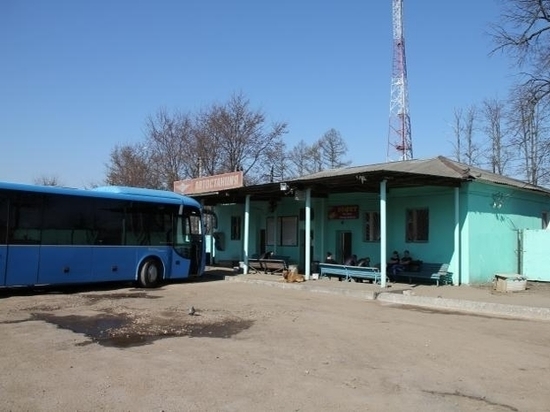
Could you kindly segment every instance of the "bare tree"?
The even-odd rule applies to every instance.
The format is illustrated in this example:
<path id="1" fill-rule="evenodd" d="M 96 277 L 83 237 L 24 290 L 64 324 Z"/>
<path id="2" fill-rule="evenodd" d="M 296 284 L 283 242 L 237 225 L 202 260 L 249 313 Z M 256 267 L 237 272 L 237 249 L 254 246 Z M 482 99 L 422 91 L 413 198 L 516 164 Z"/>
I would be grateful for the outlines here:
<path id="1" fill-rule="evenodd" d="M 505 106 L 503 101 L 496 99 L 485 99 L 482 106 L 482 114 L 484 121 L 484 125 L 483 129 L 490 146 L 490 150 L 485 154 L 493 173 L 504 174 L 507 166 L 511 159 L 510 147 L 505 135 Z"/>
<path id="2" fill-rule="evenodd" d="M 479 144 L 475 140 L 474 136 L 474 132 L 476 128 L 477 114 L 477 108 L 473 105 L 468 108 L 465 117 L 464 131 L 465 143 L 466 143 L 465 147 L 464 156 L 465 162 L 469 165 L 479 165 L 479 159 L 481 155 L 481 150 Z"/>
<path id="3" fill-rule="evenodd" d="M 347 166 L 352 163 L 349 161 L 342 160 L 347 153 L 347 146 L 339 131 L 332 128 L 325 132 L 324 134 L 318 142 L 320 147 L 322 160 L 325 166 L 331 169 Z"/>
<path id="4" fill-rule="evenodd" d="M 110 155 L 110 162 L 107 166 L 106 183 L 112 185 L 120 185 L 137 187 L 154 188 L 158 189 L 164 187 L 155 170 L 150 167 L 149 155 L 142 145 L 135 145 L 130 145 L 116 146 L 112 151 Z"/>
<path id="5" fill-rule="evenodd" d="M 289 151 L 287 155 L 287 159 L 289 163 L 290 169 L 290 175 L 293 177 L 302 177 L 308 173 L 307 168 L 307 164 L 309 159 L 309 155 L 311 148 L 303 140 L 299 140 L 301 141 Z"/>
<path id="6" fill-rule="evenodd" d="M 269 161 L 265 163 L 266 167 L 270 165 L 270 175 L 271 181 L 281 181 L 292 177 L 291 166 L 287 160 L 287 154 L 285 142 L 281 142 L 280 144 L 268 147 L 266 150 Z"/>
<path id="7" fill-rule="evenodd" d="M 308 156 L 309 161 L 306 164 L 306 169 L 307 173 L 316 173 L 326 169 L 323 160 L 323 151 L 319 140 L 310 146 Z"/>
<path id="8" fill-rule="evenodd" d="M 189 153 L 196 153 L 198 162 L 197 167 L 198 176 L 207 176 L 214 175 L 226 171 L 222 153 L 219 149 L 219 134 L 216 130 L 216 123 L 212 118 L 216 109 L 213 107 L 199 113 L 196 121 L 193 135 L 194 137 L 194 149 Z"/>
<path id="9" fill-rule="evenodd" d="M 146 124 L 146 145 L 149 156 L 150 167 L 161 182 L 161 188 L 171 190 L 174 181 L 186 178 L 198 177 L 199 173 L 198 157 L 190 154 L 197 153 L 194 138 L 192 122 L 189 115 L 180 113 L 169 114 L 165 109 L 160 109 L 154 117 L 148 117 Z"/>
<path id="10" fill-rule="evenodd" d="M 550 0 L 501 0 L 504 6 L 501 14 L 500 23 L 493 25 L 491 34 L 496 47 L 493 51 L 506 51 L 523 70 L 524 77 L 523 86 L 531 91 L 532 95 L 539 101 L 550 99 Z"/>
<path id="11" fill-rule="evenodd" d="M 62 186 L 62 184 L 57 176 L 53 175 L 42 175 L 32 180 L 37 185 L 48 186 Z"/>
<path id="12" fill-rule="evenodd" d="M 226 104 L 215 104 L 196 115 L 185 113 L 168 113 L 165 109 L 161 109 L 146 121 L 145 142 L 140 145 L 130 146 L 118 146 L 113 150 L 108 166 L 107 181 L 116 184 L 138 185 L 167 189 L 171 189 L 174 181 L 240 170 L 244 172 L 246 183 L 256 183 L 267 180 L 271 168 L 278 169 L 278 173 L 283 174 L 284 145 L 281 137 L 286 131 L 287 127 L 286 123 L 275 123 L 270 126 L 266 126 L 266 117 L 261 111 L 252 109 L 248 100 L 241 93 L 232 96 Z"/>
<path id="13" fill-rule="evenodd" d="M 547 183 L 549 181 L 550 159 L 550 140 L 548 134 L 548 112 L 537 98 L 531 89 L 527 88 L 522 88 L 518 90 L 514 100 L 510 116 L 510 126 L 513 132 L 513 142 L 518 149 L 519 159 L 520 162 L 519 171 L 525 175 L 525 179 L 530 183 L 536 185 Z"/>
<path id="14" fill-rule="evenodd" d="M 266 127 L 266 117 L 263 112 L 251 109 L 249 101 L 241 94 L 235 94 L 225 105 L 213 105 L 208 114 L 208 130 L 210 138 L 216 142 L 219 155 L 223 160 L 219 165 L 220 169 L 215 172 L 220 173 L 241 170 L 248 179 L 259 179 L 266 173 L 265 164 L 271 165 L 269 157 L 269 148 L 275 147 L 282 144 L 281 136 L 287 131 L 287 124 L 278 122 Z"/>
<path id="15" fill-rule="evenodd" d="M 455 136 L 455 141 L 454 146 L 456 159 L 460 162 L 464 162 L 470 165 L 478 165 L 481 152 L 480 146 L 475 139 L 475 134 L 477 118 L 477 109 L 474 104 L 467 109 L 465 114 L 462 109 L 455 109 L 454 114 L 454 120 L 453 129 Z"/>
<path id="16" fill-rule="evenodd" d="M 459 162 L 463 161 L 462 160 L 462 155 L 461 157 L 462 149 L 463 121 L 463 110 L 460 108 L 455 108 L 454 111 L 453 123 L 452 125 L 454 137 L 455 140 L 453 144 L 454 154 L 455 159 Z"/>

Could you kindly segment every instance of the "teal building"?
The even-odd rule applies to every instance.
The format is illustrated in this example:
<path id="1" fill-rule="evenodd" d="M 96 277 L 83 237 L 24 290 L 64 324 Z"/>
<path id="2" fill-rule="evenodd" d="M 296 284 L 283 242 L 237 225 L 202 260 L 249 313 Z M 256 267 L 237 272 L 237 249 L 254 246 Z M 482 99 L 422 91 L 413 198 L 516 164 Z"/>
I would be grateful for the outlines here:
<path id="1" fill-rule="evenodd" d="M 491 282 L 496 274 L 522 274 L 531 280 L 550 281 L 550 255 L 547 251 L 550 244 L 548 225 L 550 209 L 550 190 L 470 166 L 440 156 L 432 159 L 401 161 L 328 170 L 295 179 L 230 189 L 214 193 L 194 196 L 213 210 L 217 218 L 210 252 L 213 262 L 220 265 L 239 266 L 246 272 L 248 258 L 271 251 L 276 255 L 285 256 L 307 276 L 316 270 L 316 263 L 322 261 L 330 251 L 339 263 L 354 253 L 358 258 L 369 257 L 372 265 L 379 264 L 382 272 L 392 251 L 409 251 L 413 258 L 427 262 L 449 263 L 454 285 Z"/>

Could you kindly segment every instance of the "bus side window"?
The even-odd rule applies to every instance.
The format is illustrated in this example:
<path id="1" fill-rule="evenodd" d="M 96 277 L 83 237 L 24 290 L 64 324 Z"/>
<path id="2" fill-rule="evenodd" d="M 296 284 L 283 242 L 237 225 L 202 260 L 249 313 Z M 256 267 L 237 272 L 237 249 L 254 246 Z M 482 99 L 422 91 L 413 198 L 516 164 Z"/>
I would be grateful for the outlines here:
<path id="1" fill-rule="evenodd" d="M 17 244 L 40 244 L 40 230 L 34 229 L 14 229 L 12 238 L 10 242 Z"/>

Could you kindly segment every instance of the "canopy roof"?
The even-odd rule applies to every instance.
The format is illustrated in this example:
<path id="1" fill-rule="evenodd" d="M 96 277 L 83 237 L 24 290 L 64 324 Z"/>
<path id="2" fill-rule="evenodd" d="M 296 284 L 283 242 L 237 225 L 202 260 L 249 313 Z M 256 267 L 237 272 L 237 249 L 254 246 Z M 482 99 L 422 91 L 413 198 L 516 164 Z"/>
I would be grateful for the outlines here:
<path id="1" fill-rule="evenodd" d="M 230 189 L 214 193 L 196 195 L 192 196 L 203 201 L 205 205 L 213 205 L 225 203 L 244 203 L 246 196 L 251 194 L 251 200 L 277 200 L 297 190 L 304 190 L 311 187 L 313 197 L 326 197 L 330 194 L 339 193 L 364 192 L 378 193 L 380 189 L 380 182 L 386 179 L 387 189 L 432 186 L 459 187 L 463 182 L 472 181 L 478 181 L 532 191 L 536 191 L 550 196 L 550 190 L 518 180 L 454 161 L 442 156 L 425 160 L 407 160 L 326 170 L 298 178 L 276 182 Z M 288 190 L 281 190 L 281 183 L 286 183 Z"/>

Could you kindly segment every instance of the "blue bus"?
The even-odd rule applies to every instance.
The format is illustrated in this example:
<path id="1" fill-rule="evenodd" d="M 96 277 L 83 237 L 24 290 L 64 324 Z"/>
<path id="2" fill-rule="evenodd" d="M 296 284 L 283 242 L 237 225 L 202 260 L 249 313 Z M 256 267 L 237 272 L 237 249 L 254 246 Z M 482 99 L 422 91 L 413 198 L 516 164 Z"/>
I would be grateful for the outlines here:
<path id="1" fill-rule="evenodd" d="M 201 205 L 194 199 L 167 191 L 116 186 L 99 187 L 90 190 L 0 182 L 0 287 L 52 285 L 65 285 L 82 283 L 135 281 L 140 287 L 154 287 L 164 280 L 182 279 L 203 274 L 205 266 L 205 244 Z"/>

